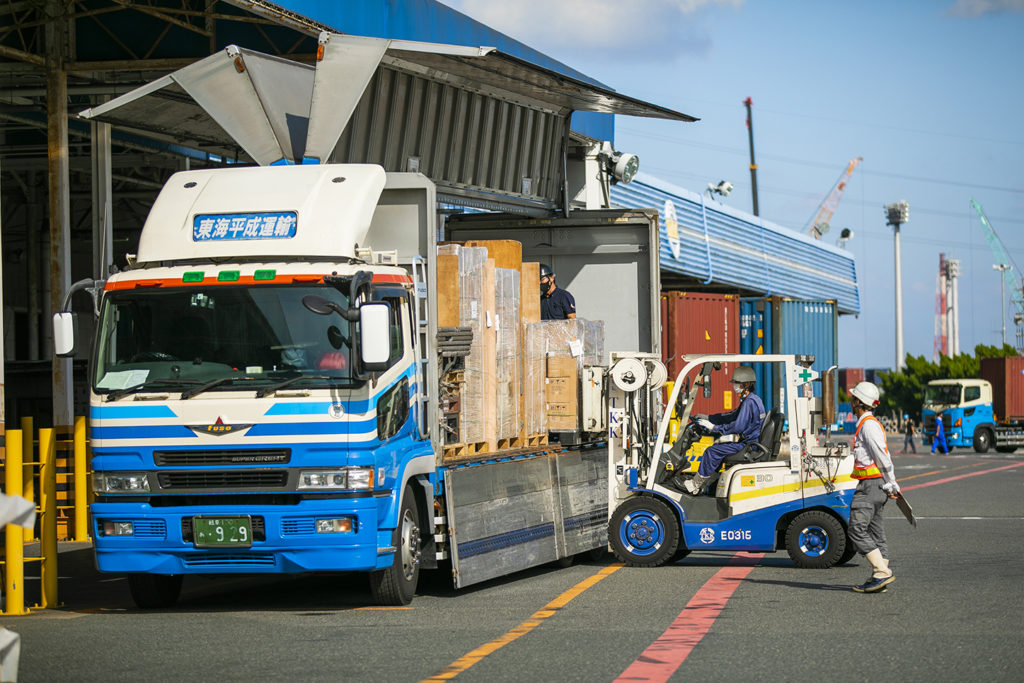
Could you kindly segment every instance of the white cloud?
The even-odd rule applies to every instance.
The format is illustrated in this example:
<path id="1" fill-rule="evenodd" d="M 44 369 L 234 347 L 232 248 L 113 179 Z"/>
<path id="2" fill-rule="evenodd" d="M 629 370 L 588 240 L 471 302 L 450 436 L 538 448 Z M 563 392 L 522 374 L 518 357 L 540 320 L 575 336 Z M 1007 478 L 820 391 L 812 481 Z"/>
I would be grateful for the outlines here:
<path id="1" fill-rule="evenodd" d="M 1024 12 L 1024 0 L 956 0 L 954 4 L 950 9 L 950 13 L 954 15 L 972 18 L 987 14 L 994 14 L 1008 12 Z"/>
<path id="2" fill-rule="evenodd" d="M 513 2 L 497 2 L 493 0 L 445 0 L 446 4 L 471 17 L 534 48 L 561 58 L 572 56 L 604 57 L 620 61 L 643 61 L 672 58 L 679 54 L 705 52 L 710 46 L 710 39 L 703 27 L 699 15 L 701 10 L 715 6 L 739 7 L 745 0 L 578 0 L 517 0 Z"/>

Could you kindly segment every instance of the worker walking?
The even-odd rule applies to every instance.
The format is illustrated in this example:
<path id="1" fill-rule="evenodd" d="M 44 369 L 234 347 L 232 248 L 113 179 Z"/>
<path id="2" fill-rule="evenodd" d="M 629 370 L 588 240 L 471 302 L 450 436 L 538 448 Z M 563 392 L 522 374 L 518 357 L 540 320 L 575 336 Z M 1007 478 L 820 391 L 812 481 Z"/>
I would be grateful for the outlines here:
<path id="1" fill-rule="evenodd" d="M 555 274 L 547 264 L 540 264 L 541 320 L 576 319 L 576 309 L 574 297 L 567 291 L 557 287 Z"/>
<path id="2" fill-rule="evenodd" d="M 900 489 L 895 477 L 891 458 L 888 451 L 884 429 L 878 419 L 873 416 L 872 409 L 879 403 L 879 389 L 871 382 L 860 382 L 851 391 L 851 407 L 858 420 L 854 440 L 853 453 L 855 461 L 852 477 L 859 480 L 852 501 L 848 536 L 858 551 L 866 557 L 872 566 L 872 574 L 864 584 L 852 587 L 854 591 L 864 593 L 880 592 L 895 579 L 889 567 L 888 551 L 883 524 L 882 510 L 889 499 L 897 499 Z"/>
<path id="3" fill-rule="evenodd" d="M 904 435 L 905 433 L 904 445 L 901 453 L 906 453 L 908 448 L 916 455 L 916 448 L 914 440 L 914 437 L 916 433 L 916 426 L 914 420 L 910 418 L 908 414 L 904 414 Z"/>
<path id="4" fill-rule="evenodd" d="M 941 452 L 944 454 L 948 454 L 949 450 L 944 432 L 944 427 L 941 413 L 936 415 L 936 431 L 932 443 L 931 453 L 935 453 L 936 447 L 941 444 Z"/>

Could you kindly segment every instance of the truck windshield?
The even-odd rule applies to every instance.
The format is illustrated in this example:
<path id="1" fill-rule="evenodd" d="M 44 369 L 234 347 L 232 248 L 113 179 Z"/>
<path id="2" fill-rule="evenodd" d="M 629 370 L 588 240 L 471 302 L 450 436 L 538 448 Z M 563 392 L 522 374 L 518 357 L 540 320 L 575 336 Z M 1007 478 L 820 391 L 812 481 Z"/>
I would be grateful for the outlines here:
<path id="1" fill-rule="evenodd" d="M 961 385 L 957 384 L 950 385 L 947 384 L 943 385 L 930 385 L 926 387 L 925 403 L 931 405 L 955 405 L 960 403 Z"/>
<path id="2" fill-rule="evenodd" d="M 131 393 L 131 388 L 182 391 L 198 385 L 205 391 L 258 390 L 287 382 L 289 388 L 352 387 L 358 383 L 354 376 L 353 326 L 339 315 L 314 315 L 302 303 L 302 297 L 313 293 L 347 309 L 348 298 L 334 288 L 323 286 L 270 285 L 118 290 L 105 295 L 99 323 L 93 384 L 96 393 L 116 392 L 115 396 Z"/>

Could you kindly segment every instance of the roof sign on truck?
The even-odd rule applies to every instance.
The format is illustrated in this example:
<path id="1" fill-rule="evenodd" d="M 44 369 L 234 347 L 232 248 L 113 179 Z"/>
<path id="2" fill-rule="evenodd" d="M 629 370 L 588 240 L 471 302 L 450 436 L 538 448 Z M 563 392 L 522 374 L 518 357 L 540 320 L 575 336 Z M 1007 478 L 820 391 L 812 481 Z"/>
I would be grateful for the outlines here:
<path id="1" fill-rule="evenodd" d="M 298 217 L 295 212 L 262 212 L 258 213 L 215 214 L 196 214 L 193 220 L 193 240 L 197 242 L 235 240 L 276 239 L 285 239 L 295 237 Z"/>

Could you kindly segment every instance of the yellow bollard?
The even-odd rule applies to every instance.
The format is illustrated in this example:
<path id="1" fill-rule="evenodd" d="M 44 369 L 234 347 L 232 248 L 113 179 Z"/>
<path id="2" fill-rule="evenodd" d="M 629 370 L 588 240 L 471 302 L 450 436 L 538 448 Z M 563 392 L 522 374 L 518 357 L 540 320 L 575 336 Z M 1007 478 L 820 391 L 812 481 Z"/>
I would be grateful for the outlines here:
<path id="1" fill-rule="evenodd" d="M 40 506 L 42 519 L 40 528 L 42 565 L 41 570 L 41 608 L 57 607 L 57 581 L 58 577 L 57 560 L 57 521 L 58 505 L 56 493 L 56 445 L 54 429 L 39 429 L 39 454 L 41 463 L 40 480 Z"/>
<path id="2" fill-rule="evenodd" d="M 6 604 L 5 615 L 23 615 L 28 613 L 24 605 L 24 585 L 23 538 L 20 527 L 13 525 L 6 525 L 5 546 L 6 552 L 5 567 L 5 592 Z M 22 465 L 22 432 L 18 430 L 6 431 L 5 491 L 7 495 L 20 496 L 23 488 Z"/>
<path id="3" fill-rule="evenodd" d="M 33 417 L 21 417 L 21 431 L 23 435 L 22 459 L 24 472 L 24 491 L 23 496 L 30 502 L 35 503 L 35 473 L 34 466 L 34 432 Z M 24 541 L 31 542 L 35 540 L 35 527 L 22 529 Z"/>
<path id="4" fill-rule="evenodd" d="M 75 418 L 74 431 L 74 493 L 75 541 L 90 541 L 88 530 L 88 510 L 87 499 L 88 493 L 87 480 L 86 419 L 83 415 Z"/>

